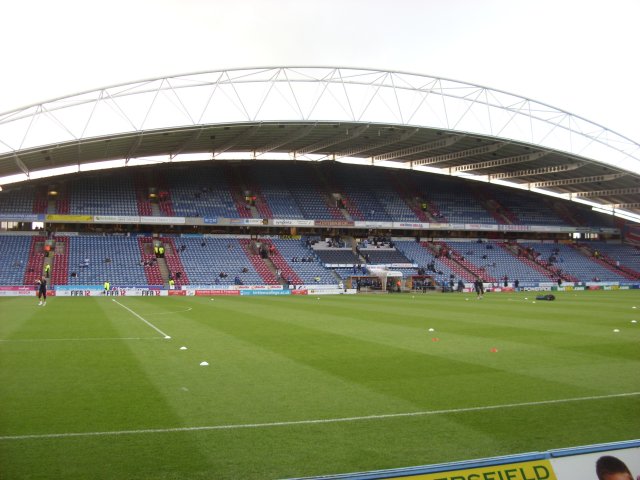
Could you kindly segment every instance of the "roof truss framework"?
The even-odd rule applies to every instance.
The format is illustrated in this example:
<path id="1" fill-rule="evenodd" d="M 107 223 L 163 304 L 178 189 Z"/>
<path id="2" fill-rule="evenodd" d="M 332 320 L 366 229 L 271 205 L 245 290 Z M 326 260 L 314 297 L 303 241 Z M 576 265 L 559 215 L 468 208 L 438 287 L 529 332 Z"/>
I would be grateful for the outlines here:
<path id="1" fill-rule="evenodd" d="M 509 165 L 527 162 L 534 161 L 548 154 L 548 152 L 537 152 L 533 153 L 495 159 L 487 161 L 474 163 L 452 167 L 452 172 L 468 171 L 472 171 Z"/>
<path id="2" fill-rule="evenodd" d="M 627 174 L 620 173 L 614 174 L 585 177 L 569 178 L 565 179 L 536 182 L 532 183 L 530 187 L 537 188 L 542 188 L 554 186 L 562 186 L 578 184 L 595 183 L 610 181 L 612 181 L 625 176 Z"/>
<path id="3" fill-rule="evenodd" d="M 315 129 L 316 125 L 314 124 L 300 128 L 291 135 L 280 140 L 272 142 L 272 143 L 259 148 L 256 151 L 256 156 L 264 154 L 270 152 L 290 143 L 294 142 L 299 139 L 303 138 L 309 134 Z"/>
<path id="4" fill-rule="evenodd" d="M 575 170 L 583 166 L 585 163 L 577 162 L 579 163 L 564 164 L 538 168 L 521 170 L 512 172 L 495 173 L 490 175 L 490 180 L 500 180 L 523 177 L 527 177 L 558 173 L 561 172 L 565 172 Z"/>
<path id="5" fill-rule="evenodd" d="M 294 156 L 299 156 L 317 152 L 339 144 L 350 141 L 360 136 L 369 128 L 369 124 L 358 126 L 352 129 L 347 128 L 344 132 L 344 136 L 336 136 L 323 141 L 319 141 L 306 147 L 297 150 L 293 152 Z"/>
<path id="6" fill-rule="evenodd" d="M 33 177 L 36 171 L 69 166 L 79 170 L 84 163 L 165 155 L 170 161 L 183 154 L 203 153 L 216 158 L 227 152 L 253 152 L 253 156 L 282 151 L 294 160 L 318 154 L 325 158 L 357 157 L 371 160 L 371 164 L 382 162 L 411 163 L 413 167 L 443 164 L 450 174 L 490 169 L 490 181 L 534 177 L 531 187 L 563 187 L 605 175 L 614 192 L 627 192 L 619 203 L 632 206 L 640 170 L 640 144 L 604 127 L 541 102 L 481 86 L 448 79 L 410 73 L 335 67 L 267 67 L 250 69 L 221 70 L 158 78 L 103 88 L 45 102 L 0 114 L 0 176 Z M 379 141 L 364 142 L 360 137 L 373 129 L 386 129 Z M 511 164 L 534 162 L 533 168 L 513 171 Z M 580 178 L 562 178 L 562 174 L 581 167 Z M 504 147 L 503 158 L 487 159 L 486 155 Z M 288 124 L 279 132 L 267 126 Z M 597 192 L 581 192 L 597 198 Z M 418 158 L 429 151 L 432 155 Z"/>
<path id="7" fill-rule="evenodd" d="M 495 152 L 506 144 L 502 143 L 493 143 L 493 144 L 477 147 L 466 150 L 459 151 L 416 160 L 412 162 L 414 166 L 422 166 L 448 162 L 454 160 L 459 160 L 472 157 L 479 155 Z"/>
<path id="8" fill-rule="evenodd" d="M 348 157 L 357 156 L 368 151 L 385 147 L 390 146 L 408 139 L 417 133 L 418 129 L 410 129 L 402 133 L 394 135 L 391 138 L 377 142 L 373 142 L 336 153 L 336 157 Z"/>
<path id="9" fill-rule="evenodd" d="M 590 191 L 580 192 L 576 192 L 572 193 L 572 196 L 583 198 L 589 198 L 610 197 L 622 195 L 633 195 L 640 194 L 640 187 L 633 187 L 631 188 L 622 188 L 606 190 Z"/>
<path id="10" fill-rule="evenodd" d="M 422 153 L 433 150 L 445 148 L 455 144 L 464 138 L 464 136 L 449 136 L 449 137 L 424 144 L 406 148 L 383 154 L 372 157 L 372 161 L 386 161 L 398 159 L 408 156 Z"/>

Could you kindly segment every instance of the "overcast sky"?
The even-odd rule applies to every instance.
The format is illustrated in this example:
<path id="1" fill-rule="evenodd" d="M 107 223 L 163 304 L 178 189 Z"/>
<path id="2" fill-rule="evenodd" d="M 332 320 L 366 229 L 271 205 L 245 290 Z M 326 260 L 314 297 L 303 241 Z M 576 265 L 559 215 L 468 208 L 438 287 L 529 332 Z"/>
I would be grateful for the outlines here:
<path id="1" fill-rule="evenodd" d="M 84 0 L 5 1 L 0 4 L 1 38 L 0 112 L 54 98 L 109 85 L 174 74 L 239 67 L 312 65 L 365 67 L 420 73 L 484 85 L 534 99 L 597 122 L 640 143 L 639 47 L 640 0 L 579 1 L 547 0 L 422 0 L 110 0 L 102 3 Z"/>

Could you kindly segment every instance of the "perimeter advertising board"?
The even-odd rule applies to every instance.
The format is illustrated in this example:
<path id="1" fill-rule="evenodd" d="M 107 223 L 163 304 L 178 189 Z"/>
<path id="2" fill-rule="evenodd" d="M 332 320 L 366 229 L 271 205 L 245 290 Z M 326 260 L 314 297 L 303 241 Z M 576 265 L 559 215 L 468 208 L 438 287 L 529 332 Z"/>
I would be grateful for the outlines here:
<path id="1" fill-rule="evenodd" d="M 337 478 L 356 480 L 364 479 L 445 480 L 609 480 L 620 479 L 629 480 L 640 479 L 640 441 L 634 441 L 550 451 L 543 453 L 536 453 L 448 464 L 355 474 L 342 475 Z"/>
<path id="2" fill-rule="evenodd" d="M 420 475 L 396 477 L 391 478 L 418 480 L 558 480 L 553 470 L 550 460 L 540 460 L 527 462 L 499 465 L 461 470 L 431 473 Z"/>
<path id="3" fill-rule="evenodd" d="M 23 286 L 0 286 L 0 296 L 36 296 L 36 291 L 35 287 Z"/>

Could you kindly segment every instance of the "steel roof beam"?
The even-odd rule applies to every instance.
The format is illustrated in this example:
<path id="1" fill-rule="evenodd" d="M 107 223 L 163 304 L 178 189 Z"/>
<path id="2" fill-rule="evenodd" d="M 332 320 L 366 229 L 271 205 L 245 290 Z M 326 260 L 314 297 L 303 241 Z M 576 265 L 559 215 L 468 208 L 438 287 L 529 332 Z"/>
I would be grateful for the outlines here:
<path id="1" fill-rule="evenodd" d="M 610 181 L 626 176 L 624 173 L 616 173 L 618 174 L 597 175 L 599 176 L 582 177 L 544 181 L 531 183 L 531 187 L 536 188 L 541 188 L 555 186 L 560 186 L 569 185 Z"/>
<path id="2" fill-rule="evenodd" d="M 14 160 L 19 169 L 29 178 L 30 172 L 27 166 L 22 161 L 17 154 L 14 154 Z"/>
<path id="3" fill-rule="evenodd" d="M 616 208 L 631 208 L 635 209 L 636 208 L 640 208 L 640 203 L 621 203 L 619 204 L 614 204 L 612 205 Z"/>
<path id="4" fill-rule="evenodd" d="M 535 152 L 532 153 L 509 157 L 494 159 L 487 161 L 463 165 L 450 168 L 453 172 L 477 170 L 513 164 L 534 161 L 548 154 L 547 152 Z"/>
<path id="5" fill-rule="evenodd" d="M 394 135 L 390 138 L 383 140 L 379 142 L 372 142 L 368 144 L 355 147 L 346 151 L 336 152 L 336 157 L 348 157 L 360 154 L 361 153 L 378 148 L 380 148 L 391 145 L 395 143 L 403 141 L 409 138 L 417 133 L 419 129 L 415 128 L 398 135 Z"/>
<path id="6" fill-rule="evenodd" d="M 372 161 L 386 161 L 404 157 L 451 146 L 463 139 L 466 136 L 463 135 L 459 136 L 451 136 L 421 145 L 410 147 L 379 155 L 372 157 Z"/>
<path id="7" fill-rule="evenodd" d="M 500 179 L 505 179 L 540 175 L 576 170 L 585 164 L 581 162 L 576 163 L 544 167 L 534 169 L 518 170 L 520 171 L 498 173 L 489 175 L 489 180 Z"/>
<path id="8" fill-rule="evenodd" d="M 213 154 L 214 157 L 220 154 L 225 152 L 234 147 L 238 144 L 240 140 L 252 137 L 257 133 L 261 125 L 262 124 L 252 125 L 246 129 L 242 131 L 231 139 L 217 148 L 214 149 Z"/>
<path id="9" fill-rule="evenodd" d="M 188 146 L 199 139 L 203 132 L 205 128 L 201 126 L 193 135 L 182 142 L 178 147 L 175 152 L 171 152 L 170 157 L 172 160 L 183 152 L 186 148 Z"/>
<path id="10" fill-rule="evenodd" d="M 129 150 L 126 156 L 125 157 L 125 165 L 128 164 L 129 160 L 135 156 L 135 151 L 138 149 L 142 142 L 144 134 L 144 132 L 140 132 L 137 136 L 136 140 Z"/>
<path id="11" fill-rule="evenodd" d="M 260 148 L 256 148 L 256 156 L 264 154 L 272 151 L 306 136 L 316 127 L 316 124 L 314 123 L 298 129 L 290 136 L 279 140 Z"/>
<path id="12" fill-rule="evenodd" d="M 449 161 L 462 159 L 488 153 L 491 153 L 506 145 L 506 143 L 499 142 L 470 149 L 435 156 L 411 161 L 414 166 L 421 166 L 441 163 Z"/>
<path id="13" fill-rule="evenodd" d="M 607 197 L 621 195 L 631 195 L 640 193 L 640 187 L 632 187 L 628 188 L 622 188 L 606 190 L 593 191 L 581 192 L 577 192 L 571 193 L 571 196 L 576 197 L 584 198 L 588 198 Z"/>
<path id="14" fill-rule="evenodd" d="M 369 124 L 365 124 L 351 129 L 348 127 L 345 134 L 346 138 L 342 136 L 335 137 L 317 142 L 306 147 L 300 149 L 291 153 L 295 156 L 306 155 L 346 141 L 356 138 L 365 132 L 369 128 Z"/>

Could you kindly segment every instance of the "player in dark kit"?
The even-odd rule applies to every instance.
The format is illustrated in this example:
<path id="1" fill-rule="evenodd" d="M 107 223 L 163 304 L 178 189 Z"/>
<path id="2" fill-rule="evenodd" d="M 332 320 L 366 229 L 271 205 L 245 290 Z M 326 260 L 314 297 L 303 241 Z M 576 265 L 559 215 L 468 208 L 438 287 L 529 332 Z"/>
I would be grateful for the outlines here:
<path id="1" fill-rule="evenodd" d="M 477 299 L 481 299 L 483 297 L 484 291 L 483 281 L 478 277 L 475 281 L 474 283 L 474 287 L 475 291 L 477 294 Z"/>
<path id="2" fill-rule="evenodd" d="M 39 306 L 45 306 L 46 304 L 47 290 L 46 292 L 47 285 L 47 281 L 45 277 L 42 277 L 41 279 L 36 282 L 38 287 L 38 292 Z"/>

